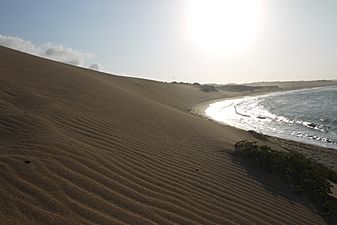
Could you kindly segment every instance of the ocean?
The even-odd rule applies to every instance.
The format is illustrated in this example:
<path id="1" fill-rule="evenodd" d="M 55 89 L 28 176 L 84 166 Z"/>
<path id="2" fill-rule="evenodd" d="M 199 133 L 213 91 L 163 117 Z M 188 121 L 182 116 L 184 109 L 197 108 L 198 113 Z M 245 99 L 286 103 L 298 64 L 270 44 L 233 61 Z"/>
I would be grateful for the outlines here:
<path id="1" fill-rule="evenodd" d="M 325 87 L 274 93 L 260 96 L 223 100 L 213 103 L 205 110 L 205 114 L 212 119 L 244 130 L 253 130 L 265 134 L 278 137 L 325 147 L 337 149 L 337 86 Z"/>

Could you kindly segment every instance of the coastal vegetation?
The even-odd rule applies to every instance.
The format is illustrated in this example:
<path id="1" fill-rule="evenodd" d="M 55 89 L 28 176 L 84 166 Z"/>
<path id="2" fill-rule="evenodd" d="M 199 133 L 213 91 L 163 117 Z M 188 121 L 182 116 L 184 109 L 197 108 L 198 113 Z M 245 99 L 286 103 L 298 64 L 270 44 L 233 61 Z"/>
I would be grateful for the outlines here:
<path id="1" fill-rule="evenodd" d="M 295 151 L 276 151 L 265 145 L 261 146 L 254 142 L 250 142 L 245 140 L 236 143 L 234 146 L 236 151 L 235 152 L 236 156 L 247 160 L 252 163 L 252 164 L 269 172 L 278 175 L 290 185 L 296 194 L 309 196 L 313 202 L 321 211 L 321 215 L 326 219 L 330 219 L 337 216 L 337 199 L 332 194 L 331 188 L 333 187 L 332 183 L 337 183 L 337 174 L 332 170 L 323 165 L 316 162 Z"/>

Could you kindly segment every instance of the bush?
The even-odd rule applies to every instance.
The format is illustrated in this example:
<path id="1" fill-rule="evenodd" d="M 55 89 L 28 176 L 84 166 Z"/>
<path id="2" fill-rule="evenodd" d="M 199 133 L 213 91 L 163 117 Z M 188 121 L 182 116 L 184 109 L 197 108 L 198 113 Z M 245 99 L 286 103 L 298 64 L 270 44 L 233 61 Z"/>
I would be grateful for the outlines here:
<path id="1" fill-rule="evenodd" d="M 257 142 L 249 142 L 245 140 L 239 142 L 234 145 L 236 151 L 235 153 L 237 156 L 251 160 L 253 164 L 270 172 L 277 174 L 288 182 L 294 188 L 294 192 L 298 194 L 306 194 L 311 197 L 312 201 L 322 209 L 322 213 L 325 218 L 330 218 L 331 215 L 337 216 L 337 199 L 331 196 L 331 182 L 337 183 L 337 174 L 333 171 L 323 165 L 306 158 L 306 157 L 299 153 L 293 151 L 287 152 L 276 151 L 267 146 L 260 146 L 255 143 Z"/>

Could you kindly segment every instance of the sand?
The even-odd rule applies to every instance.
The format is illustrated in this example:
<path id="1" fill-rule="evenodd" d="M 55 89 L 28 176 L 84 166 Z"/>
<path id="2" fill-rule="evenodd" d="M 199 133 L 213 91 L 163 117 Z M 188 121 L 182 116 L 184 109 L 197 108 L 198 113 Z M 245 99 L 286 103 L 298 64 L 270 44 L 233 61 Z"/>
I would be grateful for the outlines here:
<path id="1" fill-rule="evenodd" d="M 110 75 L 51 61 L 0 47 L 0 224 L 198 224 L 325 224 L 324 220 L 315 212 L 310 204 L 292 194 L 280 180 L 268 174 L 241 166 L 232 158 L 233 143 L 243 139 L 255 140 L 253 136 L 247 132 L 218 124 L 188 112 L 193 106 L 208 100 L 225 97 L 225 93 L 207 93 L 194 86 L 174 84 Z"/>

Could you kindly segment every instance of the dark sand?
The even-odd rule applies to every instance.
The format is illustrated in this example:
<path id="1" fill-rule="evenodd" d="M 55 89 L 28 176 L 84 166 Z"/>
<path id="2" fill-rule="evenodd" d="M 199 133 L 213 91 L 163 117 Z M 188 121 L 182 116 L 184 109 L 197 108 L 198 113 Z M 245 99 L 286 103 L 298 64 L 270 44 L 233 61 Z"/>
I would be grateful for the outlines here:
<path id="1" fill-rule="evenodd" d="M 243 139 L 256 140 L 247 132 L 219 124 L 189 113 L 193 106 L 208 100 L 226 97 L 225 93 L 205 93 L 195 86 L 163 83 L 154 81 L 108 75 L 43 59 L 0 47 L 0 224 L 214 224 L 325 224 L 324 220 L 314 212 L 309 204 L 295 196 L 278 179 L 260 171 L 248 170 L 234 162 L 230 153 L 235 142 Z"/>

